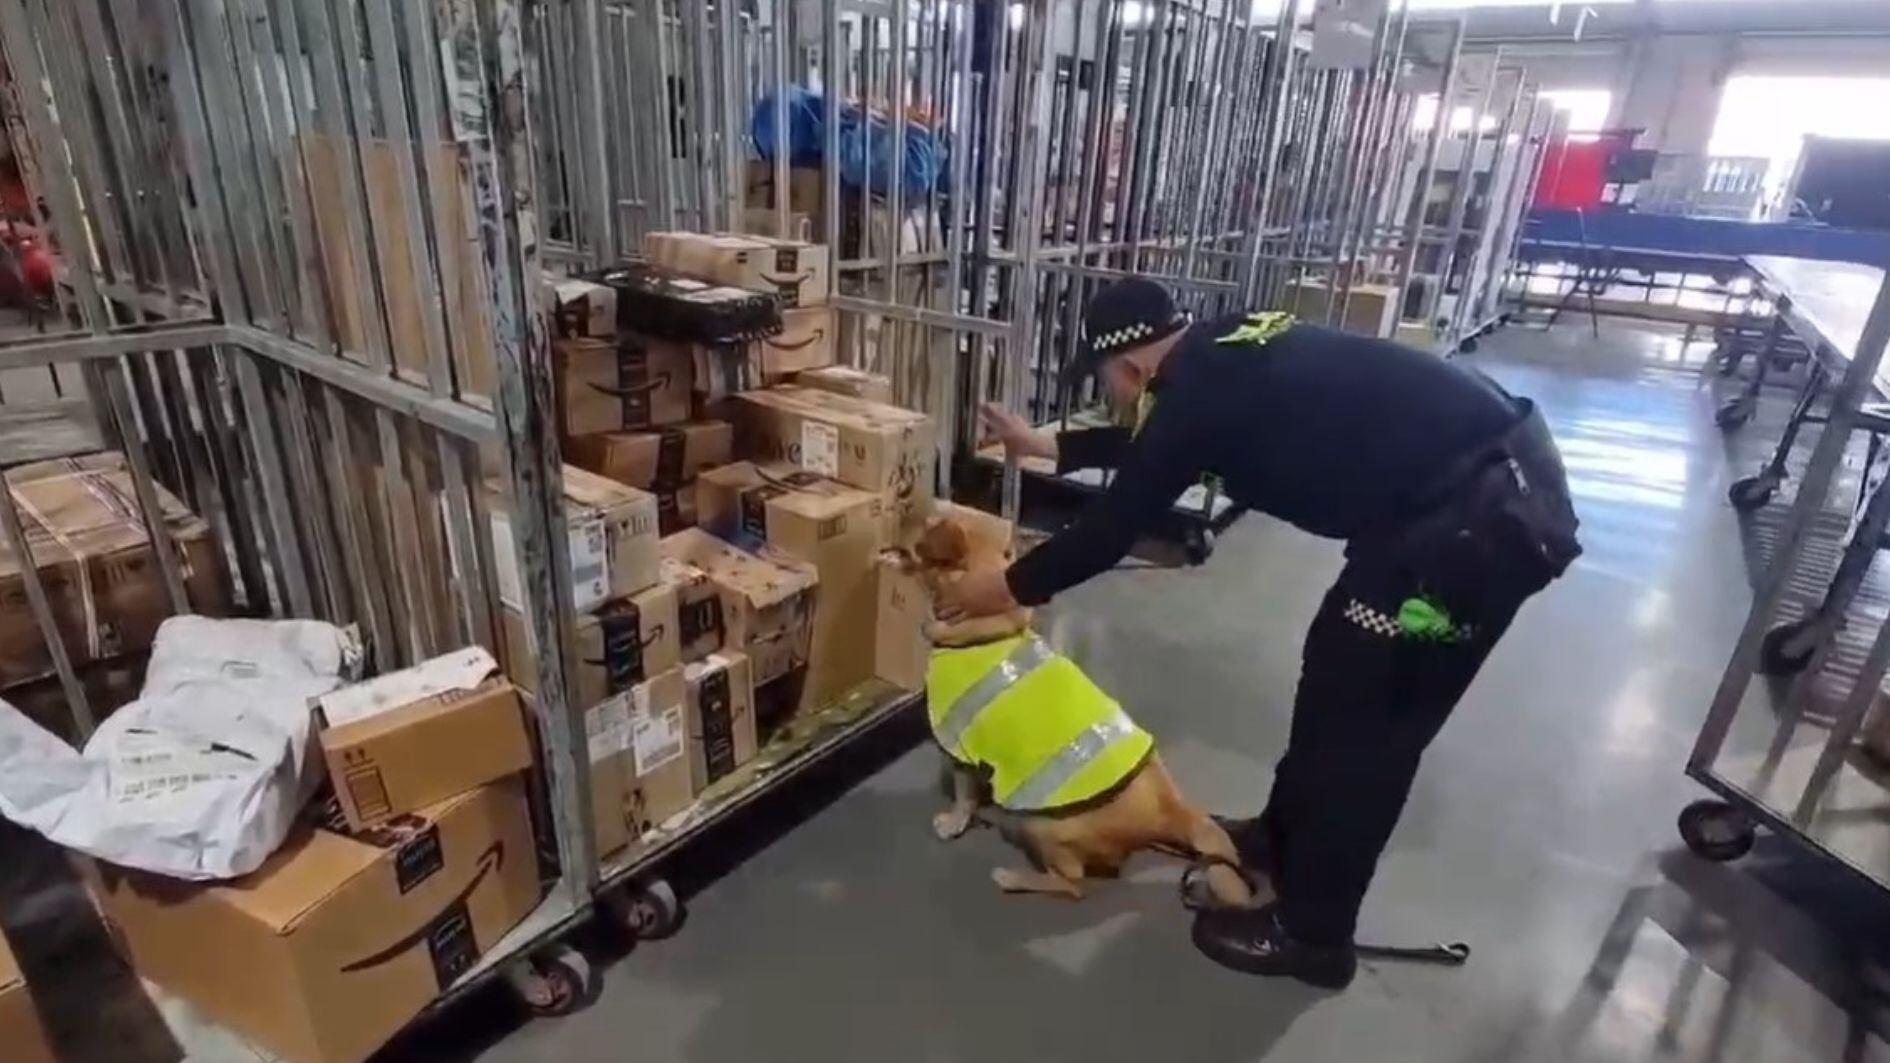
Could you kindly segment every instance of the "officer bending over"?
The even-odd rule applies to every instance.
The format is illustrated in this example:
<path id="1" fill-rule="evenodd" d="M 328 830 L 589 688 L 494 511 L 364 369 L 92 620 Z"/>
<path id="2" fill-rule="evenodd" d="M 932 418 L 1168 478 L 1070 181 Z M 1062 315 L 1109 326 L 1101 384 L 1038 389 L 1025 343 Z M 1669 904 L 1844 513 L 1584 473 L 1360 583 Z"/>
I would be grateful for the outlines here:
<path id="1" fill-rule="evenodd" d="M 1538 411 L 1479 374 L 1421 351 L 1263 314 L 1189 324 L 1160 285 L 1137 277 L 1105 286 L 1087 306 L 1082 372 L 1098 371 L 1114 399 L 1143 411 L 1137 429 L 1043 435 L 1000 408 L 986 408 L 985 419 L 1012 452 L 1054 457 L 1061 469 L 1113 464 L 1117 476 L 1068 528 L 1003 570 L 970 573 L 947 594 L 942 608 L 975 616 L 1036 604 L 1113 567 L 1189 485 L 1211 472 L 1232 501 L 1346 544 L 1344 568 L 1314 617 L 1305 642 L 1289 740 L 1262 815 L 1229 824 L 1245 864 L 1269 877 L 1278 900 L 1255 911 L 1203 911 L 1193 927 L 1196 946 L 1220 964 L 1257 974 L 1291 976 L 1319 986 L 1343 988 L 1357 971 L 1353 940 L 1358 911 L 1426 749 L 1525 600 L 1560 575 L 1580 552 L 1561 459 Z"/>

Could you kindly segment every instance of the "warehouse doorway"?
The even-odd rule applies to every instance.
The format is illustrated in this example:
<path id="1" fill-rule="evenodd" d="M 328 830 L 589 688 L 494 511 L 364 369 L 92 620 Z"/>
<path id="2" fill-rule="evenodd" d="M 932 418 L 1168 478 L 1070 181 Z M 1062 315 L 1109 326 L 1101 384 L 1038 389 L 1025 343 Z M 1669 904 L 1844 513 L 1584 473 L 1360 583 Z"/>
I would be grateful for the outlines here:
<path id="1" fill-rule="evenodd" d="M 1890 78 L 1870 77 L 1770 76 L 1731 77 L 1723 90 L 1709 148 L 1712 156 L 1756 156 L 1768 159 L 1764 197 L 1768 216 L 1772 216 L 1792 177 L 1806 135 L 1890 141 L 1890 111 L 1877 104 L 1890 97 Z"/>

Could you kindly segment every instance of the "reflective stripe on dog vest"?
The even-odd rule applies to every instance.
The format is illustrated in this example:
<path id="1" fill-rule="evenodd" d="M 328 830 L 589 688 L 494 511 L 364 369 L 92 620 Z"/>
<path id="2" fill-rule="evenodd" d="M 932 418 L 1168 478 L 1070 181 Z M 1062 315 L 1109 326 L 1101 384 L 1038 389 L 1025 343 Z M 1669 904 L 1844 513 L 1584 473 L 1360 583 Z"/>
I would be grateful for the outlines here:
<path id="1" fill-rule="evenodd" d="M 1050 661 L 1055 653 L 1039 638 L 1032 634 L 1019 644 L 1005 657 L 955 699 L 935 728 L 935 736 L 942 746 L 955 757 L 962 757 L 961 742 L 964 733 L 983 710 L 1025 676 Z"/>
<path id="2" fill-rule="evenodd" d="M 935 648 L 927 670 L 928 716 L 936 739 L 951 758 L 988 774 L 995 802 L 1014 811 L 1043 811 L 1072 805 L 1101 795 L 1131 776 L 1153 748 L 1153 739 L 1075 665 L 1032 634 L 966 648 Z"/>
<path id="3" fill-rule="evenodd" d="M 1072 782 L 1082 769 L 1117 743 L 1132 739 L 1138 734 L 1137 729 L 1125 712 L 1118 708 L 1107 719 L 1084 730 L 1059 752 L 1044 764 L 1013 792 L 1007 804 L 1020 808 L 1040 808 L 1048 806 L 1055 795 Z"/>

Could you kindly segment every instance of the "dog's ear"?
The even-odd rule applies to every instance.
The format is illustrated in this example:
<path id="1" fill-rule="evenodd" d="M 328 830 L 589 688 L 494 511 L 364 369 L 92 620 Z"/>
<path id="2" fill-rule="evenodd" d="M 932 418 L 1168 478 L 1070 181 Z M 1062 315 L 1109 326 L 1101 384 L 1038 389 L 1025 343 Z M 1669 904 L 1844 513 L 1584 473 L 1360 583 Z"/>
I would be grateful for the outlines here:
<path id="1" fill-rule="evenodd" d="M 915 544 L 914 552 L 919 560 L 928 565 L 939 567 L 956 567 L 963 564 L 970 550 L 969 538 L 964 528 L 956 521 L 940 517 L 929 523 Z"/>

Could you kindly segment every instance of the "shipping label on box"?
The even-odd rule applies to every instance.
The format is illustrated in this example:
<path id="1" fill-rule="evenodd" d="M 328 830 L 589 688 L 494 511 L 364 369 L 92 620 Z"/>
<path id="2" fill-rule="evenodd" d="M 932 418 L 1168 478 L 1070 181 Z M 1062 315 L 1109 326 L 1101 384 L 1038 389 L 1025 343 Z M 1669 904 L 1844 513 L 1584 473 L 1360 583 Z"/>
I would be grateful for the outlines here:
<path id="1" fill-rule="evenodd" d="M 571 588 L 575 607 L 581 613 L 595 608 L 606 600 L 631 594 L 654 584 L 658 578 L 659 550 L 657 498 L 649 493 L 568 464 L 563 469 L 564 514 L 569 538 Z M 490 515 L 496 581 L 502 602 L 517 607 L 523 600 L 511 520 L 497 481 L 487 484 L 487 507 Z"/>
<path id="2" fill-rule="evenodd" d="M 749 659 L 742 653 L 726 650 L 684 667 L 687 690 L 688 728 L 692 751 L 692 770 L 698 791 L 720 780 L 754 757 L 759 747 L 754 709 L 754 684 Z"/>
<path id="3" fill-rule="evenodd" d="M 617 852 L 632 840 L 629 810 L 631 728 L 628 692 L 585 710 L 585 718 L 596 851 L 600 857 Z"/>
<path id="4" fill-rule="evenodd" d="M 656 676 L 632 690 L 629 707 L 631 746 L 629 813 L 633 833 L 638 837 L 662 826 L 665 822 L 692 805 L 698 790 L 694 780 L 687 718 L 685 673 L 680 667 Z"/>

